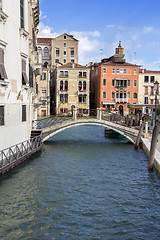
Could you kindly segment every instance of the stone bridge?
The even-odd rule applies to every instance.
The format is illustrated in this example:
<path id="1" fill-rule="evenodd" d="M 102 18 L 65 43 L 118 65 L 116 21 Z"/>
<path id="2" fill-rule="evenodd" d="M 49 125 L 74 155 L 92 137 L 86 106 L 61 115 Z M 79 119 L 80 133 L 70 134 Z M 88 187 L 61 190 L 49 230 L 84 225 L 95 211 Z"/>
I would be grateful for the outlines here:
<path id="1" fill-rule="evenodd" d="M 35 132 L 41 129 L 43 142 L 50 138 L 54 135 L 66 129 L 78 126 L 85 125 L 95 125 L 102 126 L 106 128 L 110 129 L 124 136 L 125 137 L 134 144 L 136 143 L 136 140 L 139 132 L 138 127 L 129 127 L 125 122 L 125 118 L 121 116 L 117 115 L 102 113 L 100 109 L 95 116 L 82 116 L 78 118 L 76 113 L 73 113 L 73 117 L 52 117 L 40 120 L 34 121 L 33 124 L 33 129 Z"/>

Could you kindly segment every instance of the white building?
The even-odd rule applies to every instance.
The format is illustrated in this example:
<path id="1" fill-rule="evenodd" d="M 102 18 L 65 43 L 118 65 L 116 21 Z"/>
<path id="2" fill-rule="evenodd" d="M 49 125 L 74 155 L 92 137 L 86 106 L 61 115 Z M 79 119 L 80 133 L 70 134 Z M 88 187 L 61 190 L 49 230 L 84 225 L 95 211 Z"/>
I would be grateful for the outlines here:
<path id="1" fill-rule="evenodd" d="M 36 58 L 35 52 L 36 48 L 35 47 L 37 30 L 37 26 L 39 22 L 39 0 L 0 0 L 0 137 L 0 150 L 11 146 L 26 140 L 30 138 L 32 122 L 32 119 L 36 117 L 33 107 L 35 102 L 36 96 L 33 88 L 35 84 L 34 82 L 40 68 L 40 63 Z"/>
<path id="2" fill-rule="evenodd" d="M 148 70 L 144 69 L 140 69 L 139 74 L 139 92 L 138 97 L 139 95 L 138 102 L 140 104 L 155 104 L 155 97 L 154 82 L 157 80 L 160 84 L 160 71 Z M 160 95 L 159 95 L 158 94 L 157 99 L 160 100 Z M 160 94 L 160 90 L 159 93 Z M 160 85 L 159 86 L 160 88 Z"/>

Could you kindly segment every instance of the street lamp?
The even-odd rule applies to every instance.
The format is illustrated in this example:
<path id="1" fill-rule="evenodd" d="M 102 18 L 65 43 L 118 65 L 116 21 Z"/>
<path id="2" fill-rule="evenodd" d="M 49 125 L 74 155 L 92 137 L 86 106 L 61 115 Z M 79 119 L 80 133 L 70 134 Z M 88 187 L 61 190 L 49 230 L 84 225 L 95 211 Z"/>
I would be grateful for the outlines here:
<path id="1" fill-rule="evenodd" d="M 159 88 L 159 84 L 157 80 L 154 82 L 155 98 L 155 127 L 157 124 L 157 96 Z"/>

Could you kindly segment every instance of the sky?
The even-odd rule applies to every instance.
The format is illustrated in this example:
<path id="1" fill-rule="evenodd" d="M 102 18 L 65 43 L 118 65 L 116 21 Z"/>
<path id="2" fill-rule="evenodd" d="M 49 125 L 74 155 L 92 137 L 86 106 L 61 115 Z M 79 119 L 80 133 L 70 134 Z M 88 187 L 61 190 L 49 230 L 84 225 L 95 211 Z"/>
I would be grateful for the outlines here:
<path id="1" fill-rule="evenodd" d="M 79 64 L 85 65 L 91 62 L 98 62 L 115 54 L 115 49 L 118 45 L 120 40 L 124 51 L 126 62 L 134 63 L 143 67 L 149 70 L 160 70 L 160 0 L 111 0 L 78 0 L 80 1 L 72 0 L 40 0 L 40 20 L 38 37 L 56 37 L 64 33 L 71 34 L 79 41 Z"/>

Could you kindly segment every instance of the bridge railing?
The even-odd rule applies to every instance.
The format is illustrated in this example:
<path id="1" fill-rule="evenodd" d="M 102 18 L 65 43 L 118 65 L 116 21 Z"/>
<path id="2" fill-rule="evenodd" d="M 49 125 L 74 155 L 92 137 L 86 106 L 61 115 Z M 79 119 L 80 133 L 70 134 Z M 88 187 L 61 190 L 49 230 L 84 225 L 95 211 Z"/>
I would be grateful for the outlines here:
<path id="1" fill-rule="evenodd" d="M 8 169 L 16 165 L 23 160 L 24 160 L 34 153 L 35 152 L 42 147 L 42 134 L 41 134 L 37 136 L 29 139 L 18 144 L 12 146 L 8 148 L 4 149 L 0 151 L 0 174 L 3 173 L 4 168 L 5 169 Z"/>
<path id="2" fill-rule="evenodd" d="M 126 125 L 126 118 L 124 116 L 117 114 L 107 111 L 102 111 L 101 118 L 103 120 L 104 120 L 117 123 L 117 124 Z"/>
<path id="3" fill-rule="evenodd" d="M 80 118 L 96 118 L 97 114 L 97 110 L 95 109 L 77 109 L 77 116 L 78 120 Z"/>

